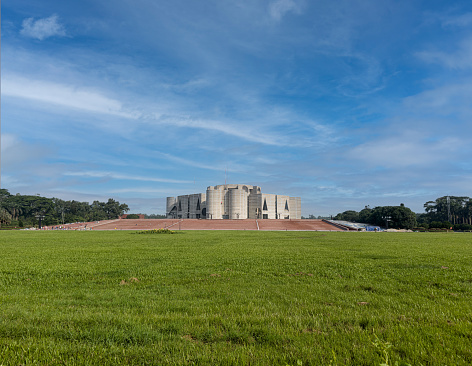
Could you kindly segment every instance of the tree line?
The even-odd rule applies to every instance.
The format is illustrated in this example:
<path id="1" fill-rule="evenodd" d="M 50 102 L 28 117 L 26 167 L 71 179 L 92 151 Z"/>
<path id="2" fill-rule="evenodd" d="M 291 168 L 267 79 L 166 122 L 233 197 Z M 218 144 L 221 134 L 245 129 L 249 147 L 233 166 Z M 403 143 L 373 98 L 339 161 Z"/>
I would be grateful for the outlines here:
<path id="1" fill-rule="evenodd" d="M 129 210 L 128 204 L 123 204 L 111 198 L 106 202 L 94 201 L 94 203 L 74 201 L 67 201 L 57 198 L 48 198 L 35 195 L 23 195 L 19 194 L 11 195 L 7 189 L 0 189 L 0 223 L 22 227 L 38 225 L 40 217 L 43 225 L 58 225 L 75 222 L 86 222 L 110 219 L 116 219 Z"/>
<path id="2" fill-rule="evenodd" d="M 453 225 L 458 225 L 463 224 L 472 225 L 472 199 L 465 196 L 445 196 L 438 198 L 434 201 L 429 201 L 424 204 L 424 207 L 426 212 L 423 217 L 418 218 L 429 223 L 436 222 L 449 222 Z"/>
<path id="3" fill-rule="evenodd" d="M 381 206 L 373 208 L 373 209 L 367 206 L 359 212 L 349 210 L 342 213 L 338 213 L 333 219 L 338 220 L 370 224 L 376 226 L 389 227 L 401 229 L 412 229 L 417 225 L 416 214 L 403 204 L 399 206 Z"/>
<path id="4" fill-rule="evenodd" d="M 443 196 L 433 201 L 429 201 L 424 204 L 425 213 L 415 213 L 402 204 L 399 206 L 380 206 L 373 209 L 367 206 L 359 212 L 352 210 L 345 211 L 336 215 L 333 219 L 355 222 L 371 224 L 376 226 L 391 227 L 402 229 L 411 229 L 415 227 L 432 228 L 452 228 L 456 230 L 472 230 L 472 199 L 465 196 Z"/>

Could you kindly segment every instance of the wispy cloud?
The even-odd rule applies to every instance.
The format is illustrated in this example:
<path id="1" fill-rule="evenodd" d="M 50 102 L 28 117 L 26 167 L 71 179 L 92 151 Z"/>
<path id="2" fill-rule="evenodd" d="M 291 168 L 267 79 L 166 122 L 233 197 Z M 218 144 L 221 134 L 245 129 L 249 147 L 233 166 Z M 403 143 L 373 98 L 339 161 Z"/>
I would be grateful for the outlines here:
<path id="1" fill-rule="evenodd" d="M 472 24 L 472 14 L 471 12 L 467 12 L 457 16 L 453 16 L 443 17 L 442 22 L 443 26 L 448 27 L 466 27 Z"/>
<path id="2" fill-rule="evenodd" d="M 472 103 L 472 82 L 471 78 L 464 77 L 460 81 L 455 79 L 443 85 L 438 86 L 404 99 L 404 104 L 411 112 L 418 116 L 429 116 L 433 115 L 436 118 L 447 115 L 453 115 L 461 117 L 459 118 L 455 117 L 450 123 L 459 124 L 463 124 L 463 128 L 471 129 L 470 120 L 472 117 L 472 111 L 470 107 Z M 429 122 L 429 129 L 435 129 L 431 122 Z M 440 125 L 440 129 L 444 131 L 444 126 Z M 447 131 L 453 131 L 448 128 Z"/>
<path id="3" fill-rule="evenodd" d="M 64 175 L 67 176 L 83 177 L 88 178 L 100 178 L 121 180 L 125 180 L 144 181 L 151 182 L 168 183 L 183 184 L 192 183 L 192 181 L 184 180 L 178 180 L 162 178 L 158 178 L 150 176 L 139 176 L 127 174 L 123 174 L 111 172 L 101 171 L 81 171 L 79 172 L 65 172 Z"/>
<path id="4" fill-rule="evenodd" d="M 49 103 L 68 108 L 72 108 L 80 110 L 128 118 L 137 118 L 136 114 L 124 110 L 121 102 L 115 99 L 110 98 L 98 91 L 91 89 L 56 83 L 40 80 L 36 80 L 19 76 L 6 74 L 2 79 L 2 95 L 33 100 L 44 103 Z"/>
<path id="5" fill-rule="evenodd" d="M 28 143 L 13 134 L 1 132 L 1 156 L 2 170 L 9 169 L 14 169 L 19 166 L 25 167 L 21 164 L 37 164 L 42 157 L 52 154 L 52 148 L 36 144 Z"/>
<path id="6" fill-rule="evenodd" d="M 183 158 L 175 156 L 166 153 L 156 152 L 152 152 L 158 156 L 163 157 L 163 158 L 172 162 L 178 163 L 179 165 L 183 165 L 190 166 L 196 168 L 210 170 L 219 171 L 223 171 L 227 169 L 232 172 L 235 172 L 247 170 L 248 166 L 242 166 L 233 162 L 229 168 L 225 166 L 218 164 L 206 164 L 193 160 Z"/>
<path id="7" fill-rule="evenodd" d="M 240 138 L 247 141 L 259 143 L 267 145 L 288 145 L 291 143 L 286 140 L 284 136 L 274 134 L 268 131 L 260 131 L 257 127 L 245 126 L 240 123 L 227 123 L 215 120 L 196 118 L 174 115 L 162 115 L 156 114 L 153 119 L 148 119 L 148 123 L 153 123 L 171 125 L 175 127 L 183 127 L 187 128 L 200 129 L 222 133 L 231 136 Z"/>
<path id="8" fill-rule="evenodd" d="M 25 36 L 38 39 L 39 40 L 43 40 L 50 37 L 57 36 L 65 36 L 66 34 L 65 30 L 63 25 L 58 22 L 58 15 L 52 15 L 52 16 L 45 18 L 34 20 L 34 18 L 28 18 L 23 21 L 22 26 L 20 33 Z"/>
<path id="9" fill-rule="evenodd" d="M 161 84 L 164 88 L 178 92 L 182 92 L 187 93 L 194 92 L 202 89 L 208 86 L 210 86 L 210 82 L 209 81 L 202 78 L 198 78 L 196 79 L 192 79 L 182 83 L 174 84 Z"/>
<path id="10" fill-rule="evenodd" d="M 448 68 L 453 69 L 472 69 L 472 37 L 469 37 L 458 44 L 455 50 L 451 52 L 447 52 L 440 50 L 431 50 L 418 52 L 416 55 L 421 59 L 426 62 L 439 64 Z"/>
<path id="11" fill-rule="evenodd" d="M 269 10 L 270 15 L 274 20 L 279 21 L 284 17 L 287 13 L 292 12 L 296 14 L 300 14 L 300 8 L 298 4 L 293 0 L 277 0 L 270 5 Z"/>
<path id="12" fill-rule="evenodd" d="M 141 187 L 137 188 L 133 188 L 113 189 L 110 193 L 124 194 L 122 193 L 133 194 L 144 194 L 142 193 L 158 194 L 163 196 L 174 195 L 174 196 L 181 195 L 189 194 L 188 188 L 182 189 L 176 189 L 174 186 L 170 191 L 169 187 L 162 188 L 148 187 Z"/>
<path id="13" fill-rule="evenodd" d="M 407 168 L 416 167 L 435 166 L 445 161 L 450 161 L 456 154 L 460 152 L 463 142 L 456 138 L 445 138 L 438 141 L 432 141 L 417 139 L 413 139 L 402 135 L 369 142 L 358 146 L 349 151 L 348 158 L 361 160 L 370 167 L 399 168 Z"/>

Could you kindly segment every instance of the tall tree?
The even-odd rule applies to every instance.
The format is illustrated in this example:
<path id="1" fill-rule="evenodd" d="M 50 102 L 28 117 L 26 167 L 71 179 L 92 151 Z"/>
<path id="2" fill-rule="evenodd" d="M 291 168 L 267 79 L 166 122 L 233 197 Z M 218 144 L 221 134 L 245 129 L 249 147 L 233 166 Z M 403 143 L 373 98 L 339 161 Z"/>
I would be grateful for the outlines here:
<path id="1" fill-rule="evenodd" d="M 351 210 L 347 210 L 342 213 L 338 213 L 334 218 L 336 220 L 342 220 L 352 222 L 359 222 L 359 214 L 357 211 Z"/>
<path id="2" fill-rule="evenodd" d="M 368 206 L 364 206 L 366 207 L 360 211 L 359 214 L 359 222 L 364 223 L 370 223 L 370 217 L 372 213 L 372 209 Z"/>
<path id="3" fill-rule="evenodd" d="M 51 198 L 41 197 L 37 195 L 22 195 L 20 194 L 12 195 L 5 189 L 0 189 L 0 207 L 7 213 L 2 215 L 7 220 L 22 220 L 28 225 L 35 225 L 37 222 L 37 216 L 44 216 L 43 223 L 46 225 L 52 225 L 80 221 L 92 221 L 117 218 L 125 212 L 129 211 L 128 204 L 123 204 L 110 198 L 107 203 L 103 202 L 95 201 L 91 204 L 87 202 L 71 201 L 65 201 L 58 198 Z"/>
<path id="4" fill-rule="evenodd" d="M 429 201 L 424 204 L 425 211 L 429 219 L 429 222 L 436 221 L 442 222 L 449 221 L 453 224 L 466 223 L 472 222 L 472 202 L 470 198 L 465 196 L 445 196 L 437 198 L 435 201 Z"/>
<path id="5" fill-rule="evenodd" d="M 1 207 L 0 208 L 0 226 L 3 224 L 10 224 L 11 222 L 12 217 L 11 215 L 5 208 Z"/>
<path id="6" fill-rule="evenodd" d="M 387 206 L 375 207 L 372 212 L 370 218 L 370 223 L 380 226 L 386 226 L 399 229 L 411 229 L 416 226 L 416 214 L 411 211 L 412 210 L 402 205 L 398 206 Z"/>
<path id="7" fill-rule="evenodd" d="M 108 219 L 115 219 L 122 215 L 126 212 L 130 210 L 129 209 L 128 205 L 124 204 L 120 204 L 119 202 L 114 200 L 115 199 L 110 198 L 106 203 L 104 208 Z"/>

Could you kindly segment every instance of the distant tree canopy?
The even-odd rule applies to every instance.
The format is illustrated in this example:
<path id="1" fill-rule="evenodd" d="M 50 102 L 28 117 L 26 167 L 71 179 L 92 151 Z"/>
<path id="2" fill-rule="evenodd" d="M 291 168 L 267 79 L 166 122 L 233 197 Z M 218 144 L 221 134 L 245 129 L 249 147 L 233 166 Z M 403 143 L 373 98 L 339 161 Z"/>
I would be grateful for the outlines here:
<path id="1" fill-rule="evenodd" d="M 126 217 L 126 219 L 139 219 L 140 216 L 137 214 L 128 214 Z"/>
<path id="2" fill-rule="evenodd" d="M 472 225 L 472 199 L 465 196 L 443 196 L 433 201 L 429 201 L 424 204 L 425 213 L 414 213 L 402 204 L 399 206 L 387 206 L 371 208 L 367 206 L 358 213 L 355 211 L 349 210 L 337 215 L 334 219 L 354 222 L 367 223 L 380 226 L 386 226 L 398 228 L 412 228 L 418 226 L 422 226 L 426 228 L 447 228 L 454 227 L 455 230 L 470 230 Z"/>
<path id="3" fill-rule="evenodd" d="M 396 228 L 401 229 L 411 229 L 416 227 L 416 214 L 408 208 L 403 205 L 398 206 L 389 206 L 375 207 L 372 211 L 368 219 L 368 223 L 379 226 L 384 226 Z"/>
<path id="4" fill-rule="evenodd" d="M 10 224 L 11 222 L 12 217 L 7 210 L 2 207 L 0 207 L 0 225 L 3 224 Z"/>
<path id="5" fill-rule="evenodd" d="M 334 218 L 336 220 L 340 220 L 352 222 L 359 222 L 359 213 L 353 210 L 349 210 L 342 213 L 338 213 Z"/>
<path id="6" fill-rule="evenodd" d="M 42 223 L 45 225 L 57 225 L 65 223 L 95 221 L 107 219 L 116 219 L 129 209 L 127 204 L 123 204 L 111 198 L 106 202 L 95 201 L 91 204 L 87 202 L 69 201 L 65 201 L 58 198 L 51 198 L 29 195 L 12 195 L 5 189 L 0 189 L 0 221 L 2 209 L 11 217 L 10 222 L 15 221 L 22 222 L 26 225 L 36 225 L 38 221 L 36 216 L 44 216 Z"/>
<path id="7" fill-rule="evenodd" d="M 166 215 L 158 214 L 146 214 L 144 215 L 145 219 L 163 219 L 167 218 Z"/>
<path id="8" fill-rule="evenodd" d="M 311 213 L 308 217 L 302 216 L 301 215 L 301 219 L 317 219 L 322 220 L 320 219 L 325 219 L 327 220 L 332 219 L 332 216 L 324 216 L 318 215 L 317 217 L 312 214 Z"/>
<path id="9" fill-rule="evenodd" d="M 424 221 L 427 223 L 438 222 L 449 222 L 453 224 L 472 224 L 472 199 L 464 196 L 445 196 L 438 198 L 434 201 L 429 201 L 424 204 L 424 207 L 426 212 Z"/>
<path id="10" fill-rule="evenodd" d="M 416 226 L 416 214 L 402 204 L 399 206 L 380 206 L 373 209 L 367 206 L 359 212 L 350 210 L 339 214 L 333 219 L 354 222 L 366 223 L 378 226 L 386 226 L 401 229 L 411 229 Z"/>

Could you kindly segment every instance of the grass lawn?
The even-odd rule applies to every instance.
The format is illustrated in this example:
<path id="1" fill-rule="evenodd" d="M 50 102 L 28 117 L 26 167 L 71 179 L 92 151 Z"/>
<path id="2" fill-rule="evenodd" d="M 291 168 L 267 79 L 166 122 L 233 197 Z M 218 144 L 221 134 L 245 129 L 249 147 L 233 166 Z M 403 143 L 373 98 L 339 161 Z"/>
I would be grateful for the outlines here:
<path id="1" fill-rule="evenodd" d="M 472 365 L 472 233 L 392 233 L 199 231 L 180 232 L 174 235 L 137 235 L 131 232 L 0 232 L 0 365 L 285 365 L 395 365 Z"/>

